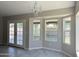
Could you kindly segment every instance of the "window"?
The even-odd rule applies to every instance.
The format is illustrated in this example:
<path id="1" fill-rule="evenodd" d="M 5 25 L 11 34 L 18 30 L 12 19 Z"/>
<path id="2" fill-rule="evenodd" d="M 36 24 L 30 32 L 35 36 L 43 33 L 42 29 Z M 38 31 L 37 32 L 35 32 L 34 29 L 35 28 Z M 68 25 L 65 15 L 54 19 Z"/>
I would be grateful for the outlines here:
<path id="1" fill-rule="evenodd" d="M 46 34 L 46 39 L 44 40 L 51 41 L 57 41 L 57 19 L 53 20 L 46 20 L 46 21 L 45 24 L 46 22 L 45 28 L 46 26 L 45 30 Z"/>
<path id="2" fill-rule="evenodd" d="M 23 23 L 17 23 L 17 44 L 19 45 L 23 45 Z"/>
<path id="3" fill-rule="evenodd" d="M 68 18 L 64 18 L 63 21 L 63 25 L 64 37 L 64 42 L 65 44 L 69 44 L 70 46 L 71 40 L 70 42 L 70 37 L 71 25 L 71 17 L 66 17 Z"/>
<path id="4" fill-rule="evenodd" d="M 33 40 L 40 40 L 40 20 L 34 20 L 33 23 Z"/>
<path id="5" fill-rule="evenodd" d="M 13 45 L 14 41 L 14 23 L 10 23 L 9 26 L 9 43 L 12 43 Z"/>

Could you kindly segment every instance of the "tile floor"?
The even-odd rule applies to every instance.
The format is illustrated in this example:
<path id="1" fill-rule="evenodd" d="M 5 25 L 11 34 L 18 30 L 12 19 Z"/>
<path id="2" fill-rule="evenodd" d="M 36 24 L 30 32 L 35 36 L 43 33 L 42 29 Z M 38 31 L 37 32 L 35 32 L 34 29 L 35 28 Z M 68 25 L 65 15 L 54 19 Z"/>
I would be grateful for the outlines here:
<path id="1" fill-rule="evenodd" d="M 67 57 L 67 56 L 61 53 L 54 51 L 45 49 L 41 49 L 29 50 L 25 50 L 20 48 L 10 47 L 4 46 L 0 46 L 0 57 Z"/>

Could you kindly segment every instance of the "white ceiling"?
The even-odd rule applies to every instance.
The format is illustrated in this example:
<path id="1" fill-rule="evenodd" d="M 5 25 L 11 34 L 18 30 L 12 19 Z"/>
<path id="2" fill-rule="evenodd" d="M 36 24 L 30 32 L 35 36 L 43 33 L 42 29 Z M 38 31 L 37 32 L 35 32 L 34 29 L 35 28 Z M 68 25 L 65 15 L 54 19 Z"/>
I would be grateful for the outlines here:
<path id="1" fill-rule="evenodd" d="M 31 13 L 34 5 L 34 2 L 32 1 L 6 1 L 8 2 L 4 1 L 0 1 L 0 15 L 3 16 L 15 15 L 22 14 Z M 42 1 L 38 2 L 39 6 L 40 4 L 42 8 L 42 11 L 52 10 L 57 9 L 64 8 L 73 7 L 74 6 L 74 2 L 70 1 Z"/>

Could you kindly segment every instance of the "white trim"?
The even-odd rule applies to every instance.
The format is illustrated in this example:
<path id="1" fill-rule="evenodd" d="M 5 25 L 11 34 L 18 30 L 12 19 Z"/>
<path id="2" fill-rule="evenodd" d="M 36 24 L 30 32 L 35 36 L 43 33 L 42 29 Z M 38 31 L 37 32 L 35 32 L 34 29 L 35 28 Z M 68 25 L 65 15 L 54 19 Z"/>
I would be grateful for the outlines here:
<path id="1" fill-rule="evenodd" d="M 42 47 L 45 49 L 51 50 L 59 52 L 61 52 L 61 50 L 51 49 L 52 48 Z"/>
<path id="2" fill-rule="evenodd" d="M 28 48 L 23 48 L 26 50 L 28 50 Z"/>
<path id="3" fill-rule="evenodd" d="M 42 19 L 54 18 L 65 17 L 71 15 L 73 13 L 69 13 L 71 14 L 67 14 L 57 15 L 50 16 L 52 15 L 48 16 L 42 16 L 44 17 L 40 16 L 34 18 L 34 17 L 29 18 L 32 19 L 40 19 L 44 18 Z"/>
<path id="4" fill-rule="evenodd" d="M 68 56 L 68 57 L 72 57 L 73 56 L 68 53 L 60 50 L 54 49 L 43 47 L 36 47 L 34 48 L 29 48 L 29 50 L 38 49 L 42 49 L 40 48 L 51 50 L 62 53 Z"/>
<path id="5" fill-rule="evenodd" d="M 52 50 L 58 52 L 62 53 L 70 57 L 71 57 L 73 56 L 63 51 L 55 49 L 51 49 L 51 48 L 44 47 L 44 49 Z"/>
<path id="6" fill-rule="evenodd" d="M 29 50 L 38 49 L 44 48 L 42 47 L 36 47 L 34 48 L 29 48 Z"/>
<path id="7" fill-rule="evenodd" d="M 59 15 L 49 16 L 44 16 L 45 20 L 47 18 L 54 18 L 63 17 L 71 15 L 72 13 L 68 14 Z"/>
<path id="8" fill-rule="evenodd" d="M 73 56 L 66 52 L 62 51 L 61 52 L 70 57 L 74 57 Z"/>

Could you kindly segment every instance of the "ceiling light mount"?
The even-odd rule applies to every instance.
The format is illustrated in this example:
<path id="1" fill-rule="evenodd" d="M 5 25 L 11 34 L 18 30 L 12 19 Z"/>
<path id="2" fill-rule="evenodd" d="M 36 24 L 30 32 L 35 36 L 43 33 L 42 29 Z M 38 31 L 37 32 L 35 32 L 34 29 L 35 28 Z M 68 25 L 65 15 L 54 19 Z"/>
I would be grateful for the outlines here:
<path id="1" fill-rule="evenodd" d="M 40 12 L 41 12 L 41 5 L 36 1 L 34 2 L 33 11 L 34 17 L 38 17 Z"/>

